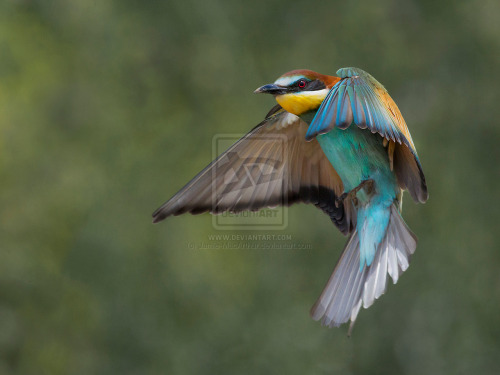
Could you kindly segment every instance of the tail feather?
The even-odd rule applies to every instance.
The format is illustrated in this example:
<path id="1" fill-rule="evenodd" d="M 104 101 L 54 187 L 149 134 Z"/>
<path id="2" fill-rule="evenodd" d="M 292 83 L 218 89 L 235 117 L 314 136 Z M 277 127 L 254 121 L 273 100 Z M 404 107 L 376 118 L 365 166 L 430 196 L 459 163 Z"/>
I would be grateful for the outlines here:
<path id="1" fill-rule="evenodd" d="M 405 223 L 396 207 L 392 204 L 388 229 L 376 252 L 374 259 L 370 266 L 364 264 L 360 271 L 360 244 L 358 231 L 354 231 L 348 241 L 331 277 L 321 295 L 311 310 L 311 315 L 314 320 L 321 320 L 323 325 L 330 326 L 338 326 L 351 320 L 351 330 L 361 307 L 367 308 L 384 293 L 387 287 L 387 275 L 391 275 L 394 285 L 398 280 L 401 274 L 408 268 L 411 256 L 416 249 L 417 239 Z"/>

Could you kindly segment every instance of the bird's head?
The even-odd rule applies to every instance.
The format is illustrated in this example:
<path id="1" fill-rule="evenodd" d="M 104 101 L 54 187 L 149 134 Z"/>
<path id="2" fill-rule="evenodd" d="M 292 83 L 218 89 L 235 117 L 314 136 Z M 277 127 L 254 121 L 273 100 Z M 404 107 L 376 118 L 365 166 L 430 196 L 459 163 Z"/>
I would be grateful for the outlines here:
<path id="1" fill-rule="evenodd" d="M 301 69 L 292 71 L 284 74 L 280 77 L 272 84 L 265 85 L 255 90 L 254 93 L 268 93 L 274 95 L 278 103 L 287 111 L 298 116 L 310 111 L 319 108 L 329 91 L 341 78 L 338 77 L 323 75 L 310 70 Z"/>

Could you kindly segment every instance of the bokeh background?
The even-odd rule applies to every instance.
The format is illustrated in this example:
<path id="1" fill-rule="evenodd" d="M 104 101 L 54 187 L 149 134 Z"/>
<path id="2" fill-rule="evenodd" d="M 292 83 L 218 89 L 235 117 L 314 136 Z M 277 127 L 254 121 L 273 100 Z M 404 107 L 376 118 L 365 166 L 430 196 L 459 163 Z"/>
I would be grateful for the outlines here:
<path id="1" fill-rule="evenodd" d="M 19 0 L 3 0 L 0 6 L 0 374 L 361 374 L 498 374 L 500 370 L 500 267 L 499 224 L 500 142 L 498 71 L 500 60 L 500 2 L 492 0 L 452 1 L 383 0 L 378 2 L 253 0 L 248 1 Z M 415 205 L 406 194 L 403 216 L 421 240 L 409 270 L 370 310 L 362 310 L 351 339 L 345 327 L 327 330 L 307 315 L 333 269 L 345 240 L 324 214 L 312 206 L 298 205 L 289 209 L 289 226 L 278 234 L 291 236 L 291 243 L 311 244 L 309 250 L 203 250 L 189 246 L 190 241 L 201 242 L 223 232 L 213 228 L 210 215 L 176 217 L 152 226 L 150 214 L 211 160 L 214 134 L 244 133 L 258 123 L 274 103 L 271 97 L 252 95 L 254 89 L 295 68 L 309 68 L 330 75 L 343 66 L 357 66 L 369 71 L 386 86 L 407 119 L 426 174 L 431 198 L 425 205 Z M 270 230 L 244 233 L 277 234 Z"/>

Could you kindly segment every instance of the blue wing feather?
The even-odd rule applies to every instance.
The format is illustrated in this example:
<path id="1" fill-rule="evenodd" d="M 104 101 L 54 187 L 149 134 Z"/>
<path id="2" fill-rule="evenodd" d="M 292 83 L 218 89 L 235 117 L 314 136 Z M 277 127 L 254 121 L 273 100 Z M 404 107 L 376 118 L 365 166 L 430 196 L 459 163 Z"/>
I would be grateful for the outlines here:
<path id="1" fill-rule="evenodd" d="M 353 120 L 353 115 L 350 101 L 349 96 L 346 92 L 346 88 L 351 87 L 341 84 L 338 90 L 338 101 L 336 122 L 336 126 L 342 129 L 345 129 L 350 126 Z"/>
<path id="2" fill-rule="evenodd" d="M 320 134 L 323 134 L 329 131 L 336 123 L 337 119 L 338 95 L 339 86 L 337 83 L 330 91 L 326 97 L 323 102 L 310 125 L 306 134 L 306 140 L 310 140 Z M 335 105 L 331 104 L 335 102 Z"/>
<path id="3" fill-rule="evenodd" d="M 421 166 L 411 136 L 404 120 L 397 106 L 382 85 L 369 74 L 360 69 L 350 67 L 337 70 L 337 74 L 341 79 L 332 88 L 319 108 L 306 133 L 306 140 L 310 140 L 320 134 L 326 133 L 335 127 L 346 129 L 353 123 L 362 129 L 366 128 L 397 144 L 396 151 L 398 158 L 395 162 L 394 167 L 402 188 L 408 188 L 413 198 L 418 201 L 423 202 L 427 199 L 427 189 Z M 405 159 L 404 165 L 397 161 Z"/>
<path id="4" fill-rule="evenodd" d="M 393 112 L 386 102 L 386 98 L 382 97 L 378 92 L 386 93 L 385 88 L 366 72 L 356 68 L 342 68 L 337 73 L 342 79 L 332 89 L 321 105 L 306 134 L 307 139 L 311 139 L 320 134 L 326 133 L 335 126 L 345 129 L 354 123 L 361 128 L 367 128 L 390 140 L 400 143 L 405 143 L 416 154 L 411 138 L 405 124 L 398 123 Z M 402 126 L 405 134 L 400 130 Z"/>

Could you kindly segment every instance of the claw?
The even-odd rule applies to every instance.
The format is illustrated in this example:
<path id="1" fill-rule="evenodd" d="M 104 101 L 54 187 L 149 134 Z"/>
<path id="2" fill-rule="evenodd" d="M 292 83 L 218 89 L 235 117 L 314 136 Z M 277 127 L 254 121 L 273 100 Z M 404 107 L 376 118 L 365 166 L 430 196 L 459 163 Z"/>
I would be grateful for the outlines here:
<path id="1" fill-rule="evenodd" d="M 369 180 L 364 180 L 356 187 L 336 198 L 335 203 L 336 207 L 339 207 L 340 203 L 343 203 L 345 199 L 350 198 L 356 205 L 357 199 L 356 195 L 359 191 L 364 188 L 367 194 L 371 194 L 373 192 L 374 188 L 374 181 L 371 179 L 367 179 Z"/>

